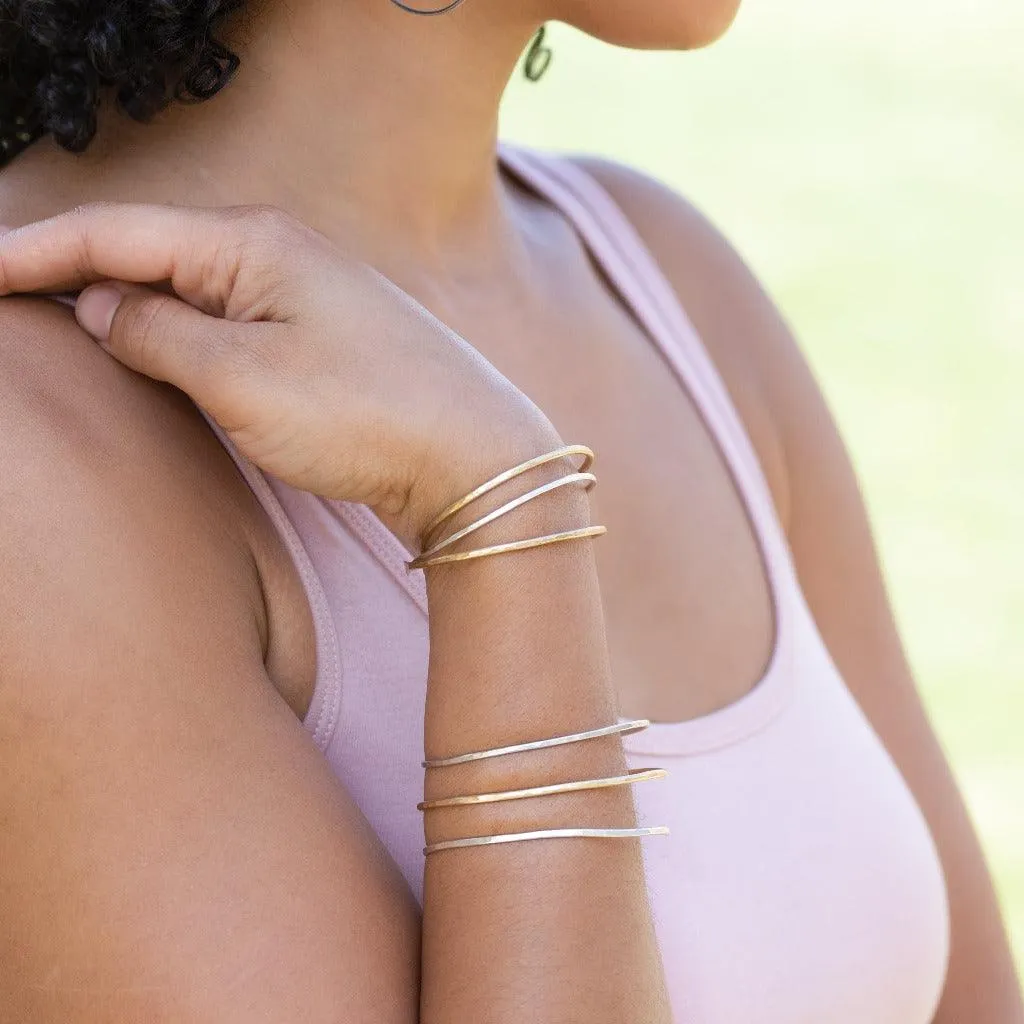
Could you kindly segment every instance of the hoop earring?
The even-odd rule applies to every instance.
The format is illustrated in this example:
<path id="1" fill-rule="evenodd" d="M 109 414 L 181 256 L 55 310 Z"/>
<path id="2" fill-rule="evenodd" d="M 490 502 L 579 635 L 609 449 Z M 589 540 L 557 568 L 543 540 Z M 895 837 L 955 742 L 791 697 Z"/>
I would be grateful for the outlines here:
<path id="1" fill-rule="evenodd" d="M 462 4 L 464 0 L 453 0 L 437 8 L 428 9 L 418 8 L 411 5 L 403 0 L 389 0 L 398 8 L 408 13 L 423 16 L 433 16 L 445 14 L 453 10 Z"/>
<path id="2" fill-rule="evenodd" d="M 553 55 L 552 49 L 543 45 L 546 33 L 546 25 L 542 25 L 532 40 L 524 59 L 523 69 L 525 77 L 532 82 L 538 81 L 544 74 L 550 65 Z"/>

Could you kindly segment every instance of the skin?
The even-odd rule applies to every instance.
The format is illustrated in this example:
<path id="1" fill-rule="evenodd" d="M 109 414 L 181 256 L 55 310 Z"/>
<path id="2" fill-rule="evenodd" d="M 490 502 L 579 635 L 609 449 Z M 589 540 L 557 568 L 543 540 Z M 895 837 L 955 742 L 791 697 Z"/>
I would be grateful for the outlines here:
<path id="1" fill-rule="evenodd" d="M 612 43 L 680 49 L 712 41 L 735 14 L 729 2 L 599 4 L 591 1 L 467 4 L 449 19 L 404 17 L 382 2 L 305 0 L 287 5 L 268 2 L 231 28 L 244 59 L 240 78 L 210 105 L 172 111 L 148 128 L 107 116 L 97 145 L 77 161 L 40 145 L 3 172 L 0 220 L 19 225 L 87 201 L 108 199 L 210 205 L 272 202 L 379 270 L 450 326 L 540 407 L 563 438 L 584 438 L 601 454 L 601 486 L 593 499 L 593 518 L 610 528 L 596 553 L 611 671 L 622 713 L 671 721 L 688 719 L 734 702 L 758 679 L 771 651 L 771 609 L 754 542 L 729 478 L 688 397 L 670 380 L 648 340 L 598 277 L 563 219 L 518 186 L 495 175 L 492 157 L 498 99 L 510 69 L 538 22 L 563 19 Z M 604 164 L 591 167 L 625 208 L 664 265 L 730 389 L 765 468 L 814 617 L 845 679 L 910 784 L 932 828 L 946 871 L 952 909 L 952 958 L 937 1023 L 1003 1024 L 1024 1020 L 1019 991 L 988 873 L 944 758 L 926 719 L 895 631 L 856 482 L 827 410 L 786 326 L 726 242 L 684 201 L 630 171 Z M 78 423 L 106 423 L 138 440 L 142 464 L 191 465 L 203 486 L 177 471 L 157 485 L 139 468 L 119 463 L 104 485 L 146 496 L 132 519 L 160 531 L 151 508 L 182 508 L 166 548 L 153 547 L 151 570 L 159 573 L 186 536 L 214 572 L 209 600 L 200 611 L 225 636 L 249 636 L 252 646 L 221 652 L 233 665 L 261 654 L 267 678 L 252 693 L 282 695 L 281 710 L 304 711 L 312 683 L 312 625 L 285 551 L 195 414 L 167 393 L 116 377 L 66 315 L 22 301 L 5 311 L 8 337 L 18 337 L 4 369 L 74 412 L 50 427 L 54 446 L 82 445 Z M 409 908 L 381 868 L 364 888 L 395 921 L 394 949 L 406 948 Z M 277 741 L 318 779 L 310 800 L 338 800 L 301 746 L 291 719 L 272 713 Z M 234 696 L 219 691 L 214 665 L 202 683 L 210 719 Z M 270 792 L 258 814 L 281 814 L 290 794 Z M 14 423 L 3 426 L 26 451 L 37 440 Z M 93 511 L 77 527 L 82 544 L 98 532 Z M 588 366 L 586 393 L 566 386 L 580 365 Z M 60 487 L 43 469 L 24 490 Z M 67 360 L 21 350 L 63 344 Z M 638 392 L 647 398 L 625 416 L 624 397 Z M 681 625 L 660 630 L 652 607 Z M 643 540 L 660 537 L 656 560 Z M 358 817 L 342 804 L 344 822 Z"/>
<path id="2" fill-rule="evenodd" d="M 422 927 L 390 859 L 351 805 L 340 779 L 323 791 L 325 761 L 306 785 L 302 759 L 291 759 L 284 722 L 297 729 L 260 670 L 262 634 L 244 624 L 253 604 L 227 598 L 235 615 L 223 632 L 215 608 L 217 568 L 245 546 L 216 550 L 202 526 L 147 479 L 162 453 L 112 459 L 110 429 L 81 396 L 97 394 L 89 360 L 66 396 L 14 394 L 3 410 L 1 459 L 14 484 L 0 541 L 5 580 L 0 716 L 8 730 L 0 812 L 5 821 L 0 873 L 0 989 L 11 1020 L 144 1020 L 449 1022 L 583 1019 L 610 1024 L 667 1024 L 671 1014 L 644 878 L 631 790 L 621 785 L 505 803 L 433 809 L 425 817 L 426 842 L 510 832 L 550 841 L 499 845 L 488 851 L 438 850 L 425 863 Z M 295 487 L 370 505 L 399 535 L 422 536 L 437 510 L 509 466 L 564 445 L 548 419 L 471 347 L 384 278 L 280 211 L 101 204 L 8 233 L 0 241 L 0 295 L 79 286 L 98 276 L 169 282 L 171 293 L 101 283 L 80 293 L 75 315 L 100 344 L 85 346 L 123 381 L 167 382 L 198 398 L 245 456 Z M 584 530 L 573 543 L 429 570 L 430 642 L 424 727 L 427 758 L 603 726 L 614 720 L 616 699 L 610 673 L 586 492 L 561 488 L 514 516 L 529 536 Z M 624 775 L 627 763 L 618 734 L 535 754 L 523 752 L 426 773 L 426 799 Z M 75 496 L 76 521 L 52 539 L 44 507 L 52 495 Z M 55 444 L 68 409 L 97 445 Z M 485 544 L 515 539 L 506 516 L 475 534 Z M 586 842 L 551 842 L 571 825 L 602 832 Z M 537 471 L 558 485 L 574 477 L 553 461 Z M 485 508 L 475 504 L 450 522 L 456 532 Z M 25 429 L 41 450 L 36 459 L 18 451 Z M 128 464 L 143 472 L 133 489 L 118 478 Z M 216 528 L 224 521 L 214 510 L 197 518 Z M 49 625 L 50 608 L 60 608 L 60 631 Z M 496 490 L 483 505 L 507 500 Z"/>

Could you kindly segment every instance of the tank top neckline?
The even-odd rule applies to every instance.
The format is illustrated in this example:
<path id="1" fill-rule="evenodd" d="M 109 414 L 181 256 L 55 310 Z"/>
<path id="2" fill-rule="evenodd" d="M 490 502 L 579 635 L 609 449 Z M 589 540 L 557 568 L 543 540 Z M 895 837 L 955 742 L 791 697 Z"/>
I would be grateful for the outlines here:
<path id="1" fill-rule="evenodd" d="M 735 491 L 744 508 L 761 560 L 773 610 L 774 638 L 772 650 L 762 675 L 744 695 L 722 708 L 696 718 L 675 722 L 654 722 L 645 730 L 622 738 L 626 751 L 662 755 L 697 755 L 730 745 L 762 729 L 785 707 L 792 695 L 794 674 L 791 670 L 794 622 L 799 596 L 782 529 L 757 457 L 727 391 L 673 289 L 647 247 L 610 195 L 580 166 L 564 158 L 500 142 L 496 156 L 503 168 L 531 191 L 547 201 L 566 218 L 621 300 L 632 312 L 652 343 L 663 353 L 681 388 L 689 396 L 733 481 Z M 366 505 L 322 498 L 426 616 L 428 610 L 423 570 L 409 571 L 404 563 L 413 556 Z"/>
<path id="2" fill-rule="evenodd" d="M 763 674 L 744 695 L 721 709 L 681 722 L 652 722 L 648 729 L 622 738 L 626 751 L 642 754 L 695 756 L 728 746 L 764 729 L 789 702 L 796 683 L 792 666 L 799 618 L 807 613 L 768 486 L 755 452 L 727 390 L 677 296 L 649 249 L 610 195 L 580 165 L 563 156 L 499 142 L 496 159 L 510 175 L 562 213 L 590 255 L 651 341 L 661 351 L 684 393 L 689 396 L 732 479 L 735 491 L 743 506 L 760 555 L 773 612 L 775 641 Z M 305 546 L 265 474 L 239 453 L 217 422 L 198 405 L 199 410 L 282 531 L 282 536 L 301 576 L 311 606 L 317 654 L 316 683 L 303 723 L 321 750 L 331 741 L 340 712 L 344 682 L 341 649 L 323 586 Z M 425 617 L 428 611 L 423 570 L 408 571 L 405 564 L 412 554 L 366 505 L 309 495 L 309 500 L 322 502 L 385 570 Z M 55 300 L 73 305 L 73 297 L 53 294 Z"/>

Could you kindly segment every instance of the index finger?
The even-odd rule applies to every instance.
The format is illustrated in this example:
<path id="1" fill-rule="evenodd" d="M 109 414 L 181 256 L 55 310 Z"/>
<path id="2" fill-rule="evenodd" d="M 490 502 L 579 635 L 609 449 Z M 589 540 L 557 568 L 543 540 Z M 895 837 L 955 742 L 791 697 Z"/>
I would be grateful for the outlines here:
<path id="1" fill-rule="evenodd" d="M 13 230 L 0 236 L 0 295 L 77 290 L 101 280 L 113 279 L 142 284 L 170 281 L 175 291 L 185 300 L 212 314 L 222 313 L 232 284 L 232 273 L 215 272 L 238 240 L 237 218 L 222 210 L 145 204 L 101 203 L 87 205 Z"/>

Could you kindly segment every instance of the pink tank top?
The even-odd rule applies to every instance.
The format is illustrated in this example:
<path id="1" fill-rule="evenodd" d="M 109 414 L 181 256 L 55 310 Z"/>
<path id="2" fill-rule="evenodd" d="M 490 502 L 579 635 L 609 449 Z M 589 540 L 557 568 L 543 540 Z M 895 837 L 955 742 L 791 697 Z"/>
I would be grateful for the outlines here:
<path id="1" fill-rule="evenodd" d="M 948 952 L 948 915 L 943 875 L 929 830 L 906 784 L 834 667 L 802 594 L 770 494 L 750 441 L 719 377 L 671 287 L 636 233 L 606 192 L 578 166 L 559 157 L 502 146 L 503 166 L 565 213 L 695 402 L 735 479 L 765 558 L 776 615 L 776 642 L 769 668 L 748 695 L 722 710 L 683 723 L 658 723 L 623 740 L 631 767 L 667 766 L 670 777 L 634 790 L 641 824 L 668 824 L 671 836 L 642 840 L 652 908 L 677 1024 L 929 1024 L 942 991 Z M 427 607 L 423 574 L 403 567 L 409 554 L 366 506 L 319 498 L 261 474 L 210 422 L 283 537 L 304 582 L 316 626 L 317 679 L 304 725 L 401 869 L 417 899 L 422 897 L 423 866 L 421 817 L 424 698 L 428 650 Z"/>

